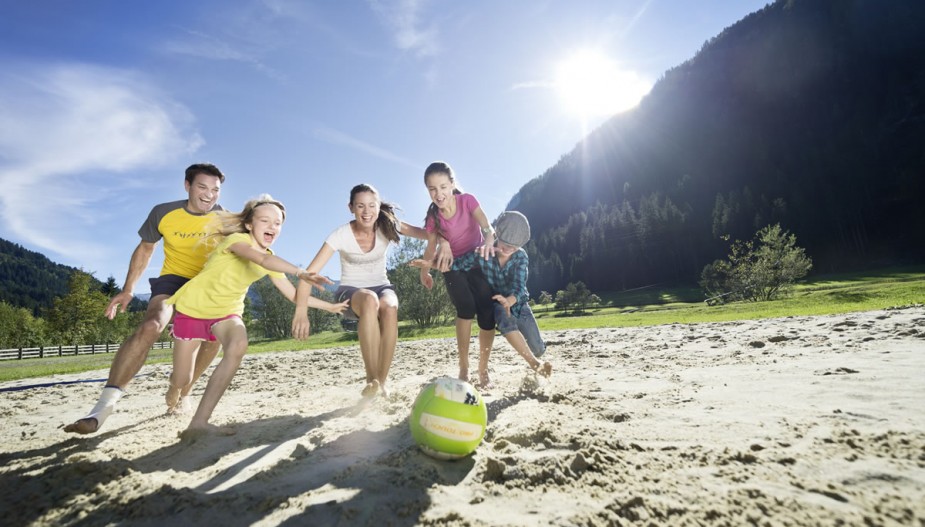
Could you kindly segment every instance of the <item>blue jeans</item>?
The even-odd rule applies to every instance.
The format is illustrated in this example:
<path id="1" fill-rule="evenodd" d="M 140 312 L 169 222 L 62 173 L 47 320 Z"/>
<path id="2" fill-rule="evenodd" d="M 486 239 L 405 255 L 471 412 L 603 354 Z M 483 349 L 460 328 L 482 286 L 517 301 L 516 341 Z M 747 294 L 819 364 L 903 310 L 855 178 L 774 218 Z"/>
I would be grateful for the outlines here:
<path id="1" fill-rule="evenodd" d="M 504 335 L 514 331 L 520 331 L 533 355 L 538 358 L 542 356 L 546 350 L 546 346 L 540 334 L 536 320 L 530 307 L 526 304 L 521 306 L 520 313 L 518 317 L 509 316 L 506 310 L 501 304 L 495 303 L 495 310 L 494 314 L 499 332 Z"/>

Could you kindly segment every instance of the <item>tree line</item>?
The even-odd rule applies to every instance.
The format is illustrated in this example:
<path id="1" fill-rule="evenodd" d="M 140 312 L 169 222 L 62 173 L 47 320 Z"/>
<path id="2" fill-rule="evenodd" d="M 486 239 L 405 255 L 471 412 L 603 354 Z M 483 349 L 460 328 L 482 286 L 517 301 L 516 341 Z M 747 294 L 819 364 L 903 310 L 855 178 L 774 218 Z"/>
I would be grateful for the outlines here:
<path id="1" fill-rule="evenodd" d="M 119 313 L 113 321 L 104 316 L 104 312 L 112 296 L 121 291 L 113 277 L 101 284 L 85 271 L 75 269 L 71 273 L 65 294 L 53 299 L 52 305 L 37 317 L 31 309 L 0 300 L 0 348 L 12 348 L 60 345 L 79 345 L 120 343 L 131 335 L 143 318 L 146 304 L 135 298 L 126 313 Z M 420 285 L 419 270 L 406 264 L 423 253 L 425 242 L 411 238 L 403 238 L 399 247 L 388 256 L 388 277 L 396 287 L 400 301 L 399 318 L 421 328 L 449 324 L 456 314 L 447 294 L 443 280 L 435 280 L 433 289 L 429 290 Z M 244 321 L 253 339 L 285 339 L 290 337 L 294 304 L 282 296 L 267 277 L 252 284 L 245 301 Z M 555 298 L 556 308 L 579 313 L 585 308 L 600 301 L 589 292 L 583 282 L 558 292 Z M 310 309 L 309 316 L 313 333 L 325 331 L 343 331 L 340 317 L 322 310 Z M 315 289 L 312 293 L 325 300 L 334 301 L 332 291 Z M 553 296 L 543 291 L 540 296 L 543 302 L 553 302 Z M 162 339 L 170 339 L 166 331 Z"/>
<path id="2" fill-rule="evenodd" d="M 0 302 L 5 302 L 11 306 L 27 308 L 35 316 L 52 307 L 54 300 L 66 293 L 71 274 L 78 269 L 53 262 L 40 253 L 28 250 L 18 244 L 0 238 Z M 91 276 L 91 282 L 100 287 L 104 285 Z"/>
<path id="3" fill-rule="evenodd" d="M 102 286 L 84 271 L 74 269 L 69 280 L 67 293 L 55 299 L 43 316 L 34 316 L 29 308 L 15 306 L 0 300 L 0 348 L 122 343 L 142 321 L 146 305 L 135 298 L 127 311 L 110 320 L 104 314 L 111 297 L 120 291 L 112 276 Z M 751 301 L 770 300 L 784 293 L 811 269 L 812 261 L 796 243 L 796 237 L 776 224 L 759 230 L 752 240 L 733 240 L 728 258 L 715 261 L 702 269 L 700 284 L 714 303 L 742 300 Z M 433 288 L 429 290 L 420 285 L 419 270 L 407 264 L 423 253 L 425 242 L 405 237 L 388 259 L 388 274 L 397 291 L 399 299 L 399 318 L 421 328 L 448 324 L 456 316 L 442 280 L 435 280 Z M 245 300 L 244 320 L 252 339 L 285 339 L 290 337 L 294 304 L 281 295 L 266 276 L 252 285 Z M 589 307 L 602 305 L 601 299 L 582 281 L 569 283 L 554 295 L 543 289 L 530 301 L 532 305 L 553 303 L 565 315 L 582 315 Z M 325 331 L 342 331 L 340 317 L 322 310 L 309 309 L 309 319 L 314 333 Z M 315 289 L 314 294 L 327 301 L 335 301 L 332 291 Z M 617 221 L 604 224 L 609 229 L 619 229 L 623 223 Z M 570 271 L 583 272 L 576 261 Z M 162 339 L 170 338 L 166 331 Z M 593 236 L 582 236 L 586 241 Z"/>
<path id="4" fill-rule="evenodd" d="M 120 342 L 132 333 L 143 317 L 143 304 L 136 305 L 135 309 L 119 315 L 111 322 L 103 314 L 111 298 L 90 274 L 75 269 L 71 273 L 65 294 L 53 299 L 51 307 L 44 310 L 41 316 L 34 315 L 31 309 L 13 305 L 5 300 L 0 302 L 0 348 L 12 348 L 60 345 L 80 345 L 114 343 Z"/>

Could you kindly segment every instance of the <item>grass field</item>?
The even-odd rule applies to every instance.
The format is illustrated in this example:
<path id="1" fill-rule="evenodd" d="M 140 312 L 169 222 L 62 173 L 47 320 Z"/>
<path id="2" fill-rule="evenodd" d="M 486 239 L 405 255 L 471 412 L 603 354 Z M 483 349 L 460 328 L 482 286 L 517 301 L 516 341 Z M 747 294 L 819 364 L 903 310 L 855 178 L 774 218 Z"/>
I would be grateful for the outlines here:
<path id="1" fill-rule="evenodd" d="M 713 306 L 707 306 L 699 289 L 692 287 L 659 288 L 655 286 L 624 292 L 599 294 L 605 306 L 596 307 L 581 315 L 564 314 L 542 304 L 534 308 L 541 330 L 659 325 L 658 324 L 712 322 L 781 317 L 823 315 L 872 310 L 925 303 L 925 267 L 887 269 L 876 272 L 819 276 L 796 286 L 792 294 L 783 299 L 756 303 L 736 303 Z M 0 381 L 4 381 L 109 368 L 113 354 L 0 361 Z M 285 340 L 252 343 L 248 353 L 328 348 L 356 344 L 356 333 L 324 332 L 313 336 L 307 341 Z M 455 334 L 452 325 L 421 330 L 402 323 L 399 330 L 399 340 L 434 338 L 453 338 Z M 147 363 L 171 362 L 171 350 L 153 350 Z"/>

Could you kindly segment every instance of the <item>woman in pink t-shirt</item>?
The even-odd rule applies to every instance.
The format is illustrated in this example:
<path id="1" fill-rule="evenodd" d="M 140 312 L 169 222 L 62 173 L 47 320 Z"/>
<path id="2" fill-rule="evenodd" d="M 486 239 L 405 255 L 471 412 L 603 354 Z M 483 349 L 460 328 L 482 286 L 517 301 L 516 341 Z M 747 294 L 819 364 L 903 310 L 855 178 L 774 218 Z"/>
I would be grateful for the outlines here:
<path id="1" fill-rule="evenodd" d="M 455 258 L 472 251 L 478 251 L 481 257 L 488 258 L 494 256 L 494 233 L 486 215 L 473 195 L 464 193 L 458 188 L 452 168 L 444 162 L 433 162 L 425 169 L 424 180 L 432 201 L 425 220 L 425 228 L 428 234 L 428 242 L 423 259 L 430 262 L 435 254 L 438 234 L 447 240 Z M 459 379 L 469 382 L 469 348 L 472 320 L 477 319 L 480 330 L 479 385 L 486 389 L 491 385 L 488 370 L 488 361 L 495 330 L 492 295 L 492 291 L 479 266 L 464 268 L 454 263 L 452 268 L 442 273 L 449 296 L 456 309 L 456 335 L 459 354 Z M 421 283 L 429 289 L 433 286 L 433 279 L 430 275 L 428 266 L 421 269 Z"/>

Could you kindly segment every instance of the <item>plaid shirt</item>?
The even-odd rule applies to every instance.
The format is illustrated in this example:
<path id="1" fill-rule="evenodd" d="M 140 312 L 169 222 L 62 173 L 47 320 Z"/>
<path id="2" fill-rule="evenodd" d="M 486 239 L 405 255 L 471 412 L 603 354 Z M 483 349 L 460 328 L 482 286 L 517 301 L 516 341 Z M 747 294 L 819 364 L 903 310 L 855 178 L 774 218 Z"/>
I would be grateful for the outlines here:
<path id="1" fill-rule="evenodd" d="M 525 251 L 521 248 L 514 252 L 504 267 L 500 266 L 497 256 L 487 260 L 482 258 L 474 251 L 467 253 L 454 261 L 453 269 L 467 270 L 475 266 L 480 266 L 490 286 L 495 293 L 515 297 L 517 302 L 511 309 L 512 316 L 518 317 L 522 308 L 529 300 L 527 285 L 529 260 Z"/>

